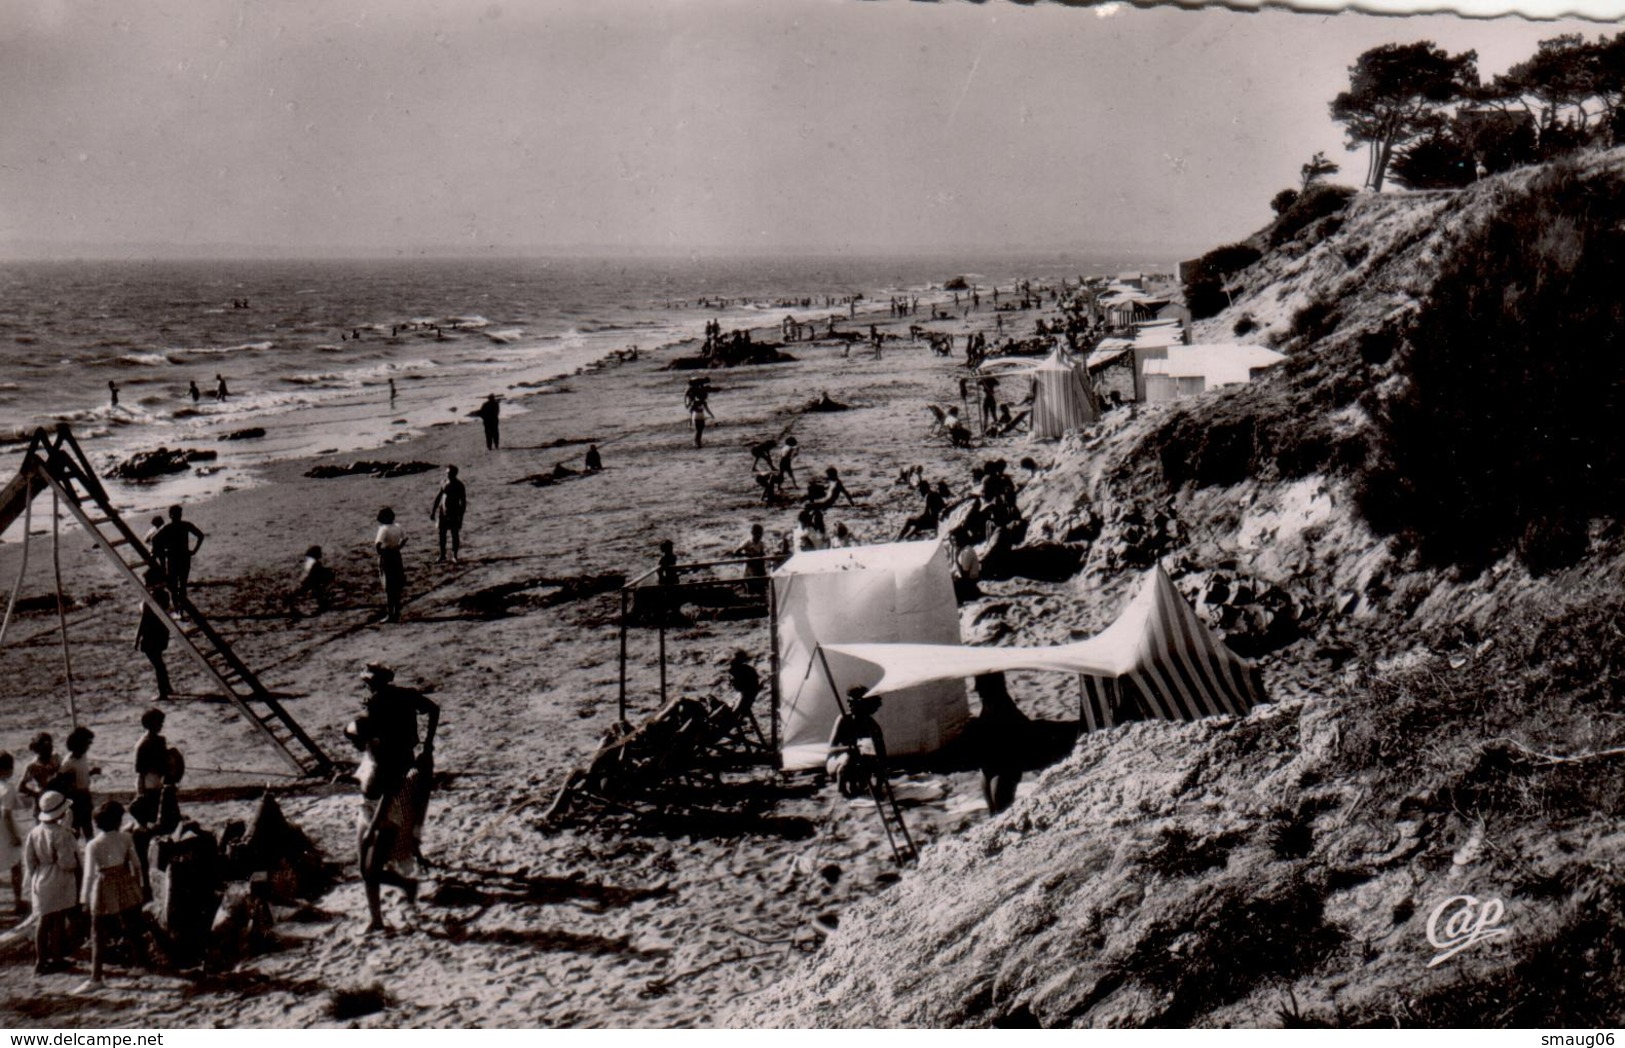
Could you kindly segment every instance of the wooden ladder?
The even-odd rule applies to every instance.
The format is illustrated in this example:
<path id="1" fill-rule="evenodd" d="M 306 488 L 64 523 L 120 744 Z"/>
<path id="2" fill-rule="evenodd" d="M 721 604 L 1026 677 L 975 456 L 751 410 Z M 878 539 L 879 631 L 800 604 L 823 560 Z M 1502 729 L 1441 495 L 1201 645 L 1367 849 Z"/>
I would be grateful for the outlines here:
<path id="1" fill-rule="evenodd" d="M 299 777 L 326 776 L 333 771 L 333 763 L 281 703 L 278 695 L 268 690 L 188 598 L 174 594 L 170 609 L 160 604 L 149 589 L 145 577 L 164 578 L 162 567 L 147 547 L 120 517 L 66 424 L 59 424 L 54 440 L 40 427 L 31 440 L 19 476 L 0 495 L 0 519 L 15 515 L 9 504 L 50 487 L 124 576 L 141 594 L 148 608 L 164 623 L 185 654 L 221 689 L 240 714 L 265 737 Z"/>
<path id="2" fill-rule="evenodd" d="M 899 867 L 917 861 L 918 853 L 892 789 L 889 777 L 883 769 L 877 769 L 871 778 L 870 791 L 895 860 Z"/>

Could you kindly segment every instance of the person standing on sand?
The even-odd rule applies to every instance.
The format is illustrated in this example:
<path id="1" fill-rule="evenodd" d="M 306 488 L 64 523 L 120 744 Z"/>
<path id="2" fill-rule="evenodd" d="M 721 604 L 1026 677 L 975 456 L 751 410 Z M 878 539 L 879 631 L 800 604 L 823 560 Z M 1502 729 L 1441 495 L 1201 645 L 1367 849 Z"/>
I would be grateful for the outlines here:
<path id="1" fill-rule="evenodd" d="M 752 524 L 750 532 L 750 538 L 733 551 L 736 556 L 748 558 L 742 574 L 747 581 L 747 590 L 755 599 L 765 595 L 768 573 L 767 552 L 764 540 L 764 530 L 761 524 Z"/>
<path id="2" fill-rule="evenodd" d="M 140 911 L 143 904 L 141 864 L 133 838 L 121 828 L 125 813 L 124 805 L 109 799 L 94 812 L 95 837 L 85 847 L 81 902 L 91 922 L 91 984 L 102 983 L 105 953 L 110 931 L 116 931 L 135 952 L 140 953 L 143 940 Z"/>
<path id="3" fill-rule="evenodd" d="M 458 466 L 448 464 L 445 468 L 445 479 L 436 495 L 430 511 L 430 519 L 438 521 L 439 563 L 446 560 L 448 534 L 450 538 L 452 563 L 459 564 L 460 533 L 466 508 L 466 488 L 458 478 Z"/>
<path id="4" fill-rule="evenodd" d="M 17 813 L 25 807 L 10 780 L 15 768 L 15 759 L 9 751 L 0 750 L 0 882 L 9 881 L 12 891 L 14 920 L 20 921 L 27 912 L 24 899 L 22 869 L 22 849 L 24 836 L 20 828 Z"/>
<path id="5" fill-rule="evenodd" d="M 470 413 L 470 417 L 478 417 L 482 421 L 487 450 L 495 450 L 500 448 L 500 428 L 499 424 L 500 408 L 500 400 L 496 394 L 489 394 L 486 399 L 475 412 Z"/>
<path id="6" fill-rule="evenodd" d="M 135 648 L 149 660 L 154 669 L 157 691 L 154 699 L 161 701 L 172 697 L 171 684 L 164 657 L 170 639 L 168 626 L 147 602 L 141 604 L 140 617 L 134 641 Z M 158 586 L 151 591 L 153 599 L 163 608 L 168 609 L 170 603 L 167 591 Z"/>
<path id="7" fill-rule="evenodd" d="M 171 594 L 179 601 L 185 599 L 190 575 L 192 557 L 200 548 L 206 536 L 192 523 L 183 519 L 183 507 L 177 504 L 168 508 L 169 521 L 160 528 L 152 539 L 152 552 L 163 568 Z"/>
<path id="8" fill-rule="evenodd" d="M 792 436 L 784 438 L 782 451 L 779 459 L 778 470 L 781 486 L 786 484 L 799 487 L 794 471 L 794 463 L 799 451 L 797 439 Z"/>
<path id="9" fill-rule="evenodd" d="M 376 518 L 379 525 L 374 542 L 379 560 L 380 578 L 386 602 L 383 622 L 400 622 L 405 583 L 404 563 L 401 550 L 408 541 L 402 528 L 396 524 L 394 511 L 389 507 L 382 507 Z"/>
<path id="10" fill-rule="evenodd" d="M 189 381 L 188 395 L 194 405 L 199 403 L 201 396 L 201 392 L 194 379 Z"/>
<path id="11" fill-rule="evenodd" d="M 23 859 L 25 880 L 36 921 L 36 974 L 59 972 L 68 969 L 66 937 L 69 912 L 77 906 L 80 865 L 79 849 L 71 831 L 64 824 L 70 809 L 68 797 L 49 789 L 40 798 L 36 825 L 25 838 Z"/>
<path id="12" fill-rule="evenodd" d="M 216 378 L 216 387 L 215 394 L 217 402 L 223 403 L 227 400 L 229 393 L 223 374 L 217 373 Z"/>
<path id="13" fill-rule="evenodd" d="M 410 902 L 416 900 L 421 831 L 432 786 L 435 736 L 440 716 L 439 706 L 419 691 L 394 685 L 394 670 L 381 663 L 369 663 L 360 677 L 368 689 L 363 713 L 345 728 L 345 734 L 363 754 L 356 775 L 363 796 L 358 821 L 358 859 L 369 915 L 368 933 L 389 931 L 381 913 L 381 888 L 385 883 L 402 889 Z M 418 715 L 427 716 L 427 726 L 419 748 Z"/>

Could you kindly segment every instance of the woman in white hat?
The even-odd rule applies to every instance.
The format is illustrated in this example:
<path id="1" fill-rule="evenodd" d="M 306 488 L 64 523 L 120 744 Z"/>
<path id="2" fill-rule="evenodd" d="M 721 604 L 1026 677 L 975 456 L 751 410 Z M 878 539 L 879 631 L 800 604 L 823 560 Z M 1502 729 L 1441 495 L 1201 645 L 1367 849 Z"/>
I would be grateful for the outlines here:
<path id="1" fill-rule="evenodd" d="M 37 822 L 24 843 L 24 873 L 34 912 L 37 916 L 36 941 L 37 958 L 36 973 L 44 974 L 67 969 L 65 942 L 67 915 L 77 905 L 80 856 L 75 836 L 65 824 L 71 808 L 68 797 L 55 790 L 48 790 L 40 798 Z"/>

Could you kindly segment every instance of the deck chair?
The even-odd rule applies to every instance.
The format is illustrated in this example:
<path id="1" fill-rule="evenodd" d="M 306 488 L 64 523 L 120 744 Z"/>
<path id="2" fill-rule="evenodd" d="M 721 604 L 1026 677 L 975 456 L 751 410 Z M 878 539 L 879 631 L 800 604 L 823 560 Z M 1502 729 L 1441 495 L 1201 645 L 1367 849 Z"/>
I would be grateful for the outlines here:
<path id="1" fill-rule="evenodd" d="M 710 729 L 703 748 L 705 755 L 732 760 L 744 757 L 756 758 L 769 752 L 767 737 L 754 713 L 754 701 L 747 701 L 742 697 L 732 705 L 708 696 Z"/>

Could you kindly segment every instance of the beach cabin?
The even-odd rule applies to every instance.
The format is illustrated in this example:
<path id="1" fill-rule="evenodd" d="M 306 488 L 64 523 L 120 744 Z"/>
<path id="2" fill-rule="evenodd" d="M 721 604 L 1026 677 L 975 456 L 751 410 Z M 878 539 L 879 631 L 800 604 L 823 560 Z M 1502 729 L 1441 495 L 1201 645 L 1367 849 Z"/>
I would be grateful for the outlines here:
<path id="1" fill-rule="evenodd" d="M 784 770 L 821 768 L 827 755 L 829 737 L 851 686 L 875 684 L 882 671 L 857 659 L 823 652 L 820 645 L 877 641 L 957 646 L 961 643 L 958 609 L 953 590 L 951 556 L 947 543 L 939 540 L 797 552 L 771 575 L 776 611 L 774 626 L 779 663 L 781 747 Z M 877 715 L 890 755 L 931 753 L 955 738 L 969 721 L 969 707 L 963 680 L 942 680 L 903 690 L 888 698 Z"/>
<path id="2" fill-rule="evenodd" d="M 1246 384 L 1263 371 L 1275 366 L 1286 359 L 1284 355 L 1261 346 L 1241 344 L 1208 344 L 1165 347 L 1163 358 L 1147 360 L 1144 365 L 1143 384 L 1148 402 L 1164 402 L 1226 385 Z"/>
<path id="3" fill-rule="evenodd" d="M 1101 340 L 1087 358 L 1086 367 L 1092 385 L 1103 402 L 1111 401 L 1114 393 L 1118 401 L 1130 403 L 1136 401 L 1137 375 L 1132 341 L 1125 338 L 1109 337 Z"/>

